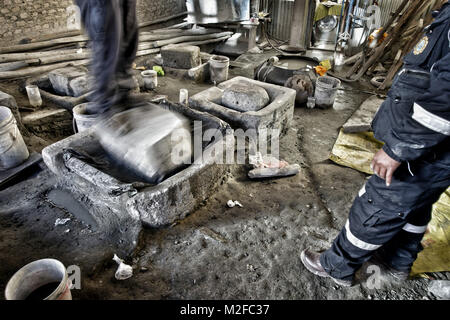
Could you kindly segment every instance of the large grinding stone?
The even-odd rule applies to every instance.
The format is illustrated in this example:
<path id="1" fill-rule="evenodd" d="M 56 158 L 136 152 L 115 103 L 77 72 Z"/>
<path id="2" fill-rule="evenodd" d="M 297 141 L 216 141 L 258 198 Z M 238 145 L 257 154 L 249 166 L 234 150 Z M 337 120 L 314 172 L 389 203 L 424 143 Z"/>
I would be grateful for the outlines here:
<path id="1" fill-rule="evenodd" d="M 147 105 L 116 114 L 97 128 L 96 133 L 104 149 L 112 156 L 145 182 L 156 184 L 161 182 L 169 175 L 191 160 L 192 150 L 191 130 L 190 121 L 181 115 L 152 104 Z"/>
<path id="2" fill-rule="evenodd" d="M 222 104 L 227 107 L 235 110 L 243 112 L 252 111 L 257 111 L 263 108 L 269 104 L 270 100 L 269 96 L 266 90 L 259 86 L 254 86 L 246 84 L 235 84 L 224 90 L 224 93 L 222 97 Z"/>
<path id="3" fill-rule="evenodd" d="M 163 61 L 163 66 L 172 68 L 181 69 L 190 69 L 201 65 L 201 61 L 200 48 L 196 46 L 179 46 L 169 45 L 161 48 L 161 53 Z"/>

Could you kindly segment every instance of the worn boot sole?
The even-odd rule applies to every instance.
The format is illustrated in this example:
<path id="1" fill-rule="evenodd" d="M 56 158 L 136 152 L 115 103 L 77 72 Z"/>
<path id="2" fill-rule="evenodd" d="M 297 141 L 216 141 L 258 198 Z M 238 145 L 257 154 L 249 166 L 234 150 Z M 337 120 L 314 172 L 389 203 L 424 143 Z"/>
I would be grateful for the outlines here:
<path id="1" fill-rule="evenodd" d="M 353 286 L 351 281 L 347 281 L 334 278 L 324 271 L 325 272 L 321 272 L 316 270 L 311 267 L 305 256 L 304 251 L 302 251 L 301 254 L 300 258 L 302 262 L 306 269 L 315 275 L 321 277 L 326 278 L 330 278 L 337 284 L 344 287 L 349 287 Z"/>

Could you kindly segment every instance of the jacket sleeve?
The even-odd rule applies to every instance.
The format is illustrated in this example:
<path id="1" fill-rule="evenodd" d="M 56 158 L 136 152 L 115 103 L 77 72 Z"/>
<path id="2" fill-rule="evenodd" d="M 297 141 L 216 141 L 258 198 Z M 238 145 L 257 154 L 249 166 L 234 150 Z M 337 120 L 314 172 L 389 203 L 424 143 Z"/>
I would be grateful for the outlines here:
<path id="1" fill-rule="evenodd" d="M 426 92 L 418 97 L 414 103 L 411 117 L 403 120 L 406 122 L 402 129 L 393 126 L 389 129 L 392 130 L 391 138 L 386 143 L 383 148 L 386 153 L 394 159 L 398 161 L 406 161 L 418 159 L 431 151 L 436 146 L 441 143 L 450 141 L 450 53 L 449 53 L 433 65 L 430 77 L 430 85 Z"/>

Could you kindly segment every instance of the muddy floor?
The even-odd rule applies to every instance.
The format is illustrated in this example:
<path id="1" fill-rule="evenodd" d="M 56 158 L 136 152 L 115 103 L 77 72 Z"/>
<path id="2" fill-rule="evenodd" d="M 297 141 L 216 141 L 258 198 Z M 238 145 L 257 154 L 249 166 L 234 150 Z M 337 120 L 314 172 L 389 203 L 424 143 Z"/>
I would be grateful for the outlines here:
<path id="1" fill-rule="evenodd" d="M 45 195 L 56 185 L 56 179 L 43 164 L 26 177 L 0 192 L 0 291 L 4 290 L 7 280 L 23 265 L 36 259 L 51 257 L 59 259 L 66 265 L 77 265 L 81 267 L 81 289 L 72 291 L 74 299 L 435 299 L 427 290 L 428 280 L 416 278 L 399 284 L 383 272 L 375 288 L 367 264 L 358 272 L 356 285 L 350 288 L 341 288 L 330 280 L 315 277 L 304 268 L 299 259 L 301 249 L 309 247 L 319 250 L 327 249 L 345 222 L 351 203 L 367 176 L 354 170 L 333 164 L 328 158 L 339 129 L 368 95 L 357 91 L 339 91 L 334 108 L 327 110 L 297 108 L 289 133 L 281 140 L 280 155 L 285 161 L 301 164 L 301 172 L 293 177 L 250 182 L 246 175 L 248 168 L 243 166 L 221 186 L 217 193 L 184 220 L 168 228 L 143 230 L 137 251 L 126 261 L 134 267 L 134 277 L 124 281 L 117 281 L 114 276 L 117 266 L 111 259 L 116 249 L 63 208 L 56 206 Z M 167 77 L 162 79 L 157 94 L 167 94 L 171 100 L 178 100 L 178 88 L 187 88 L 193 94 L 207 87 Z M 229 199 L 240 201 L 244 207 L 227 208 L 226 204 Z M 55 226 L 56 218 L 72 218 L 67 224 Z"/>

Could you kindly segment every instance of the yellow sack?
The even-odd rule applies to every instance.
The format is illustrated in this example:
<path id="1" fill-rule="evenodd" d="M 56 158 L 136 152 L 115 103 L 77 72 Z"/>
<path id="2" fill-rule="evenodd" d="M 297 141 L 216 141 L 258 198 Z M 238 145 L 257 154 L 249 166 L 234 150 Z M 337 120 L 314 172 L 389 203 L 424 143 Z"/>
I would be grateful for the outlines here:
<path id="1" fill-rule="evenodd" d="M 428 225 L 426 233 L 422 241 L 422 245 L 424 249 L 418 256 L 412 268 L 411 275 L 412 276 L 427 272 L 431 272 L 450 271 L 450 187 L 433 206 L 432 219 Z"/>
<path id="2" fill-rule="evenodd" d="M 447 190 L 433 206 L 432 217 L 422 242 L 424 249 L 419 255 L 412 268 L 411 275 L 413 276 L 428 272 L 450 271 L 450 186 Z M 370 164 L 375 154 L 384 144 L 374 138 L 373 132 L 344 133 L 342 128 L 331 152 L 330 159 L 338 164 L 349 167 L 368 174 L 374 174 L 370 168 Z"/>
<path id="3" fill-rule="evenodd" d="M 326 68 L 327 71 L 331 69 L 331 63 L 329 59 L 327 59 L 322 61 L 318 64 L 321 66 L 325 68 Z"/>
<path id="4" fill-rule="evenodd" d="M 374 174 L 370 168 L 370 165 L 374 155 L 383 145 L 383 143 L 374 138 L 373 132 L 348 133 L 344 133 L 342 128 L 329 157 L 333 161 L 341 165 L 349 167 L 368 174 Z"/>

